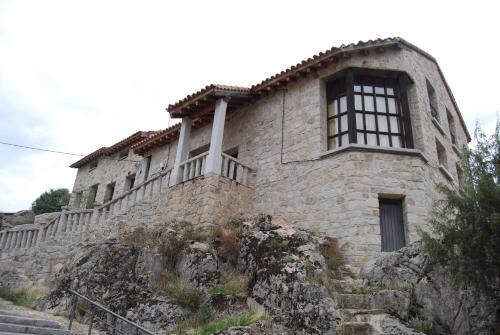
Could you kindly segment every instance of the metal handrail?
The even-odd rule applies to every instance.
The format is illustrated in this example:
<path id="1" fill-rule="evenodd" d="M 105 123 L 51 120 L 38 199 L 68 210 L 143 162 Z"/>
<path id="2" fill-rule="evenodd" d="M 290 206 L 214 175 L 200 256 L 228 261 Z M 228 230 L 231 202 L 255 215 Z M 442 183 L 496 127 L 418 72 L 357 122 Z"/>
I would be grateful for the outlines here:
<path id="1" fill-rule="evenodd" d="M 139 332 L 149 335 L 157 335 L 128 319 L 117 314 L 100 304 L 94 301 L 71 289 L 67 289 L 74 296 L 72 300 L 72 304 L 70 314 L 70 322 L 67 330 L 71 330 L 72 325 L 75 315 L 77 302 L 79 298 L 85 301 L 95 307 L 99 310 L 103 311 L 107 314 L 112 315 L 115 319 L 115 326 L 116 324 L 116 319 L 118 319 L 135 329 L 136 334 L 139 334 Z M 93 315 L 92 315 L 89 326 L 89 330 L 88 334 L 91 334 L 92 326 Z M 122 333 L 120 330 L 115 328 L 110 324 L 106 323 L 107 325 L 112 327 L 113 331 L 113 335 L 117 331 Z"/>

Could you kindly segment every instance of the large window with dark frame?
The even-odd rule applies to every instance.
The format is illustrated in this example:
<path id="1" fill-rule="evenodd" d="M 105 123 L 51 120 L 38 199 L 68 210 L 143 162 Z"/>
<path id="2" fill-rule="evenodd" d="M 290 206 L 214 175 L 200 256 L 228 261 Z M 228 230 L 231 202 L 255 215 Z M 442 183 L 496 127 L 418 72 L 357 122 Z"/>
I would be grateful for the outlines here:
<path id="1" fill-rule="evenodd" d="M 346 71 L 345 75 L 332 81 L 327 84 L 327 92 L 328 146 L 329 150 L 345 146 L 350 143 L 364 144 L 374 146 L 402 148 L 403 147 L 412 148 L 411 127 L 408 112 L 408 106 L 406 90 L 408 80 L 405 75 L 392 73 L 382 74 L 378 72 L 374 74 L 367 74 L 366 71 L 360 72 L 351 69 Z"/>

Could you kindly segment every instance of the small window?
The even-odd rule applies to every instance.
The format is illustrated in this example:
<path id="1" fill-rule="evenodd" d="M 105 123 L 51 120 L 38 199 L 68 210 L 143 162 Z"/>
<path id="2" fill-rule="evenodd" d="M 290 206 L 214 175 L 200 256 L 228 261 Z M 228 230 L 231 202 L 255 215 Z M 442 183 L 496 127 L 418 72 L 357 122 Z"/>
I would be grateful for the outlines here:
<path id="1" fill-rule="evenodd" d="M 152 156 L 149 156 L 145 158 L 146 162 L 145 163 L 144 180 L 145 181 L 147 181 L 149 176 L 151 164 Z"/>
<path id="2" fill-rule="evenodd" d="M 90 187 L 89 190 L 88 196 L 87 196 L 85 205 L 87 209 L 89 209 L 93 208 L 93 206 L 96 200 L 98 189 L 99 184 L 95 184 Z"/>
<path id="3" fill-rule="evenodd" d="M 80 208 L 82 200 L 83 194 L 83 192 L 82 191 L 75 193 L 74 207 L 76 208 Z"/>
<path id="4" fill-rule="evenodd" d="M 457 142 L 455 128 L 455 124 L 454 119 L 449 110 L 447 109 L 446 108 L 448 123 L 450 134 L 450 136 L 452 144 L 457 145 L 458 145 Z"/>
<path id="5" fill-rule="evenodd" d="M 190 151 L 188 156 L 190 157 L 188 158 L 192 158 L 209 151 L 209 148 L 210 144 L 206 144 L 206 145 L 201 146 L 195 149 Z"/>
<path id="6" fill-rule="evenodd" d="M 130 190 L 134 187 L 135 179 L 136 175 L 135 174 L 131 174 L 126 177 L 125 188 L 124 187 L 124 192 L 126 192 Z"/>
<path id="7" fill-rule="evenodd" d="M 439 165 L 447 169 L 447 160 L 446 151 L 443 145 L 437 140 L 436 141 L 436 148 Z"/>
<path id="8" fill-rule="evenodd" d="M 89 165 L 89 172 L 92 171 L 97 168 L 98 164 L 98 160 L 97 159 L 92 161 L 91 161 Z"/>
<path id="9" fill-rule="evenodd" d="M 127 158 L 128 156 L 128 150 L 123 150 L 125 151 L 121 151 L 118 156 L 119 161 L 120 160 L 123 160 Z"/>
<path id="10" fill-rule="evenodd" d="M 106 190 L 104 200 L 104 202 L 107 202 L 113 199 L 115 188 L 115 182 L 113 182 L 106 185 Z"/>
<path id="11" fill-rule="evenodd" d="M 435 90 L 428 80 L 426 80 L 427 90 L 429 101 L 430 112 L 432 117 L 438 121 L 440 120 L 439 114 L 438 107 L 437 99 Z"/>

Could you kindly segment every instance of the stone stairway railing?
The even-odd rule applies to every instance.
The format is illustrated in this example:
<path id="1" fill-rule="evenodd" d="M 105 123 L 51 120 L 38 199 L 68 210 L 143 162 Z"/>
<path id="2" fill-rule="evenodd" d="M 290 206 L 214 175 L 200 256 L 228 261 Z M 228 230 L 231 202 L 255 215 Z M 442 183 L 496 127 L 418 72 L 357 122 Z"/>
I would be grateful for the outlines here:
<path id="1" fill-rule="evenodd" d="M 88 209 L 64 210 L 46 224 L 41 226 L 33 225 L 29 225 L 12 228 L 8 230 L 0 231 L 0 252 L 8 252 L 15 249 L 33 248 L 50 239 L 60 234 L 87 231 L 91 229 L 91 226 L 104 224 L 107 219 L 120 214 L 126 213 L 130 207 L 139 202 L 158 199 L 163 191 L 167 188 L 171 170 L 167 170 L 151 177 L 146 181 L 100 206 L 94 209 Z"/>

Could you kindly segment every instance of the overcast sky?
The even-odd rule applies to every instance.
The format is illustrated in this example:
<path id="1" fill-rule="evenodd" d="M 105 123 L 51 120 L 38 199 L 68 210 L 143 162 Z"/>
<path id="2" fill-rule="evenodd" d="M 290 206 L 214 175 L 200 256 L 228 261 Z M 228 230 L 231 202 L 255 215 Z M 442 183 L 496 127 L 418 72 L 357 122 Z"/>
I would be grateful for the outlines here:
<path id="1" fill-rule="evenodd" d="M 195 1 L 10 1 L 0 0 L 0 141 L 86 154 L 102 146 L 108 146 L 138 130 L 152 130 L 164 128 L 168 125 L 167 105 L 211 83 L 249 86 L 314 54 L 340 44 L 383 37 L 401 36 L 437 58 L 451 87 L 471 133 L 477 119 L 489 133 L 493 129 L 500 102 L 498 98 L 499 78 L 498 8 L 494 2 L 394 1 Z M 0 211 L 25 210 L 39 194 L 50 188 L 72 188 L 76 170 L 67 167 L 79 157 L 39 152 L 0 145 Z"/>

